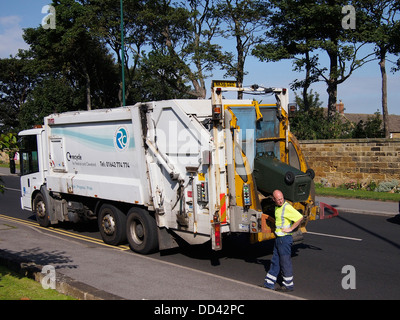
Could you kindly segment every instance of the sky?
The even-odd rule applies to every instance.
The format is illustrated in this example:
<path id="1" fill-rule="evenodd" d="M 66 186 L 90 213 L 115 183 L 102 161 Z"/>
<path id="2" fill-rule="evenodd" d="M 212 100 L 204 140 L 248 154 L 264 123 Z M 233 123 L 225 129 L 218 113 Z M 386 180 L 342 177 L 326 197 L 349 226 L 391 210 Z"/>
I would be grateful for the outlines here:
<path id="1" fill-rule="evenodd" d="M 28 45 L 22 40 L 23 28 L 38 27 L 47 13 L 42 13 L 42 9 L 45 5 L 50 4 L 52 0 L 14 0 L 10 1 L 0 0 L 0 58 L 6 58 L 17 53 L 19 49 L 28 49 Z M 357 70 L 342 84 L 338 88 L 338 99 L 343 101 L 346 113 L 363 113 L 372 114 L 378 111 L 382 114 L 381 105 L 381 76 L 378 61 L 372 61 Z M 245 86 L 256 84 L 267 87 L 284 87 L 289 88 L 294 79 L 302 79 L 304 74 L 293 71 L 292 61 L 288 60 L 271 63 L 261 62 L 256 58 L 249 56 L 246 61 L 245 70 L 247 74 L 244 81 Z M 393 64 L 387 61 L 388 91 L 388 106 L 389 114 L 395 114 L 400 115 L 400 72 L 394 73 L 389 72 Z M 319 94 L 324 107 L 326 107 L 328 98 L 326 91 L 326 85 L 323 81 L 310 86 L 312 90 Z M 219 80 L 223 78 L 224 72 L 217 69 L 213 73 L 213 77 L 206 81 L 210 84 L 212 79 Z M 328 67 L 326 54 L 320 53 L 320 60 Z M 231 47 L 224 50 L 235 51 L 234 42 L 230 42 Z M 290 102 L 294 102 L 294 93 L 290 91 Z M 397 57 L 388 57 L 393 61 L 397 60 Z M 208 88 L 208 97 L 211 92 Z M 370 46 L 367 50 L 373 50 Z"/>

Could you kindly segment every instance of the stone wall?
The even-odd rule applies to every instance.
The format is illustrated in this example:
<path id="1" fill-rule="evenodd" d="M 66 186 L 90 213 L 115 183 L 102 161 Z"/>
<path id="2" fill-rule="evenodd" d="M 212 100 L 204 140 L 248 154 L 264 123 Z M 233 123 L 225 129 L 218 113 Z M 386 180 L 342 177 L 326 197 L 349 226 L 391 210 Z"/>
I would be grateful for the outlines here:
<path id="1" fill-rule="evenodd" d="M 316 172 L 315 182 L 320 183 L 322 178 L 326 179 L 332 186 L 337 186 L 351 181 L 355 181 L 359 183 L 369 183 L 373 181 L 377 183 L 394 179 L 400 180 L 400 139 L 347 139 L 345 140 L 318 140 L 300 141 L 300 145 L 309 165 Z"/>
<path id="2" fill-rule="evenodd" d="M 9 158 L 8 154 L 4 152 L 0 152 L 0 163 L 9 163 Z"/>

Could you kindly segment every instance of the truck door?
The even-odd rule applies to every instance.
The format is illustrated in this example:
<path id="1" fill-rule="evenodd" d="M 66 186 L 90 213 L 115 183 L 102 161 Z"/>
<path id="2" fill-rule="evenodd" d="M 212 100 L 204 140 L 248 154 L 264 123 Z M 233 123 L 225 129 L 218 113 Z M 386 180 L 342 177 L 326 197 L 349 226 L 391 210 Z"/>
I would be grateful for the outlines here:
<path id="1" fill-rule="evenodd" d="M 39 159 L 38 148 L 37 135 L 28 135 L 26 136 L 22 136 L 22 148 L 20 151 L 21 177 L 20 181 L 21 183 L 21 208 L 28 210 L 32 210 L 32 198 L 31 196 L 35 189 L 40 189 L 42 175 L 39 170 Z"/>

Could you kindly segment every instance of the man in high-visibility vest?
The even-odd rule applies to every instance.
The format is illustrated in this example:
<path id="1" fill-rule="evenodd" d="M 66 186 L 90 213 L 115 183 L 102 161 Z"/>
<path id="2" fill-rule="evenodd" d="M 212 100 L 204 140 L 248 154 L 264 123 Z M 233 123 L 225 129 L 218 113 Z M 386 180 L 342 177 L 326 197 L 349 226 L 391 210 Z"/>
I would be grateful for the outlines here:
<path id="1" fill-rule="evenodd" d="M 294 287 L 293 276 L 293 271 L 291 257 L 291 249 L 293 241 L 292 236 L 292 231 L 298 227 L 304 217 L 294 208 L 284 200 L 284 196 L 280 190 L 275 190 L 273 193 L 273 198 L 276 205 L 275 210 L 275 224 L 276 228 L 275 232 L 276 236 L 273 254 L 270 267 L 264 281 L 264 287 L 270 289 L 275 290 L 275 284 L 280 271 L 282 272 L 283 279 L 282 284 L 281 291 L 292 291 Z"/>

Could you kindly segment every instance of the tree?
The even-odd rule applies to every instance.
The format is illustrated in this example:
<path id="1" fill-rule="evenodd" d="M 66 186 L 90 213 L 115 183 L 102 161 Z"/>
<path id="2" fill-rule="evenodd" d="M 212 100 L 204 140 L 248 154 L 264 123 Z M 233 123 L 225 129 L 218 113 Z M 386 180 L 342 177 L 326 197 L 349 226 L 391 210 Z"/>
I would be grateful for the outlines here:
<path id="1" fill-rule="evenodd" d="M 262 61 L 278 61 L 284 59 L 293 59 L 294 70 L 301 72 L 305 68 L 305 76 L 304 80 L 300 80 L 296 79 L 292 84 L 292 89 L 295 90 L 302 88 L 302 100 L 304 104 L 304 109 L 308 110 L 310 107 L 309 103 L 308 90 L 312 83 L 318 81 L 320 70 L 317 70 L 318 62 L 318 55 L 312 52 L 317 49 L 314 39 L 316 33 L 310 28 L 315 28 L 315 26 L 305 21 L 311 20 L 313 12 L 308 6 L 299 4 L 297 1 L 271 1 L 273 6 L 272 9 L 273 14 L 268 17 L 265 34 L 265 40 L 261 43 L 256 45 L 253 51 L 253 55 L 257 57 Z"/>
<path id="2" fill-rule="evenodd" d="M 9 132 L 9 133 L 0 135 L 0 151 L 4 151 L 8 153 L 10 164 L 10 169 L 11 173 L 15 173 L 15 165 L 14 156 L 17 151 L 18 151 L 17 136 L 15 133 Z M 5 187 L 0 185 L 0 193 L 2 193 L 4 188 Z"/>
<path id="3" fill-rule="evenodd" d="M 45 29 L 41 27 L 25 29 L 24 39 L 30 46 L 34 58 L 42 61 L 46 61 L 47 71 L 50 75 L 60 73 L 69 81 L 71 86 L 78 90 L 82 90 L 86 103 L 86 109 L 92 109 L 93 101 L 94 97 L 107 91 L 110 86 L 110 82 L 100 82 L 96 79 L 116 79 L 116 71 L 113 67 L 113 61 L 106 48 L 88 29 L 88 17 L 90 17 L 90 8 L 74 0 L 53 0 L 52 5 L 56 8 L 57 16 L 57 25 L 56 29 Z M 103 88 L 98 86 L 103 84 Z"/>
<path id="4" fill-rule="evenodd" d="M 351 137 L 352 131 L 352 124 L 338 113 L 336 113 L 332 116 L 328 116 L 326 109 L 321 108 L 322 102 L 321 102 L 317 93 L 313 94 L 312 89 L 307 96 L 309 100 L 306 104 L 300 96 L 296 95 L 296 102 L 298 109 L 291 117 L 290 121 L 291 129 L 297 139 L 302 140 L 329 139 L 338 139 Z"/>
<path id="5" fill-rule="evenodd" d="M 384 137 L 384 131 L 382 128 L 382 122 L 381 117 L 379 112 L 375 112 L 374 116 L 369 116 L 366 122 L 365 123 L 362 119 L 356 124 L 355 125 L 352 134 L 352 138 L 380 138 Z"/>
<path id="6" fill-rule="evenodd" d="M 221 51 L 221 46 L 213 43 L 212 42 L 219 31 L 220 19 L 213 14 L 215 9 L 214 1 L 210 0 L 191 0 L 186 2 L 189 7 L 191 27 L 188 36 L 189 40 L 183 51 L 187 57 L 187 66 L 194 65 L 193 71 L 189 68 L 187 71 L 187 76 L 194 88 L 193 95 L 199 98 L 206 98 L 206 91 L 205 80 L 207 76 L 207 72 L 212 72 L 217 65 L 221 64 L 225 57 Z"/>
<path id="7" fill-rule="evenodd" d="M 400 51 L 399 37 L 400 27 L 400 23 L 398 19 L 398 14 L 400 11 L 400 3 L 396 0 L 384 0 L 380 1 L 366 0 L 360 0 L 357 4 L 360 9 L 368 18 L 364 26 L 368 33 L 368 42 L 375 44 L 375 54 L 379 61 L 379 65 L 381 74 L 381 81 L 382 85 L 381 90 L 384 134 L 386 138 L 390 138 L 389 123 L 389 118 L 387 100 L 387 83 L 386 58 L 388 53 L 399 53 Z"/>
<path id="8" fill-rule="evenodd" d="M 306 67 L 306 78 L 301 84 L 306 90 L 312 81 L 323 81 L 327 84 L 328 102 L 328 117 L 333 118 L 336 112 L 337 94 L 338 86 L 348 79 L 354 71 L 371 60 L 372 53 L 360 58 L 358 57 L 360 48 L 364 46 L 367 40 L 362 28 L 346 29 L 341 26 L 343 17 L 342 10 L 344 6 L 353 3 L 348 1 L 322 0 L 317 1 L 305 0 L 298 1 L 294 0 L 286 0 L 280 1 L 274 0 L 273 14 L 271 19 L 272 31 L 266 36 L 273 36 L 277 41 L 278 52 L 271 56 L 271 46 L 264 54 L 262 51 L 263 47 L 258 47 L 258 56 L 265 59 L 274 60 L 286 58 L 299 58 L 295 57 L 300 54 L 305 56 L 302 60 L 298 60 L 296 66 L 300 71 L 302 67 Z M 318 56 L 321 52 L 325 52 L 329 59 L 329 66 L 320 66 Z M 357 20 L 363 21 L 363 16 L 357 16 Z M 302 95 L 306 101 L 306 95 Z"/>
<path id="9" fill-rule="evenodd" d="M 15 133 L 10 132 L 8 133 L 4 133 L 0 135 L 0 151 L 3 151 L 7 152 L 10 158 L 14 157 L 14 153 L 18 151 L 17 136 Z"/>
<path id="10" fill-rule="evenodd" d="M 251 53 L 254 46 L 261 42 L 261 31 L 265 28 L 266 22 L 266 18 L 269 14 L 269 5 L 265 1 L 233 0 L 219 0 L 217 6 L 215 13 L 227 26 L 220 31 L 221 35 L 225 38 L 235 38 L 236 42 L 236 59 L 234 59 L 235 54 L 231 53 L 225 54 L 227 58 L 225 60 L 224 67 L 227 76 L 234 77 L 239 83 L 243 83 L 245 72 L 245 63 L 247 56 Z M 238 99 L 242 99 L 244 92 L 238 92 Z"/>
<path id="11" fill-rule="evenodd" d="M 170 55 L 166 52 L 166 48 L 161 48 L 157 50 L 153 50 L 148 54 L 142 58 L 137 70 L 134 81 L 136 89 L 133 93 L 133 98 L 139 101 L 149 101 L 175 99 L 189 99 L 193 97 L 190 86 L 187 85 L 181 69 L 173 63 Z"/>
<path id="12" fill-rule="evenodd" d="M 38 75 L 36 71 L 35 62 L 31 59 L 24 52 L 20 51 L 16 56 L 4 59 L 0 59 L 0 120 L 3 124 L 2 130 L 6 132 L 10 131 L 17 130 L 19 126 L 18 115 L 24 103 L 38 81 Z"/>
<path id="13" fill-rule="evenodd" d="M 34 88 L 21 108 L 18 117 L 20 129 L 26 129 L 31 128 L 35 125 L 43 124 L 43 118 L 48 115 L 54 113 L 58 113 L 77 110 L 83 105 L 85 104 L 84 98 L 78 91 L 71 87 L 66 78 L 49 78 L 42 81 Z"/>
<path id="14" fill-rule="evenodd" d="M 118 75 L 122 69 L 122 61 L 124 61 L 124 69 L 126 84 L 125 97 L 129 104 L 135 102 L 133 98 L 135 87 L 135 78 L 138 67 L 143 55 L 143 51 L 145 47 L 151 39 L 151 34 L 146 17 L 148 1 L 140 0 L 123 0 L 124 50 L 124 59 L 122 59 L 121 24 L 121 18 L 120 5 L 119 1 L 111 0 L 78 0 L 85 6 L 89 8 L 87 17 L 90 33 L 98 38 L 112 50 L 114 55 L 117 59 Z M 122 95 L 122 77 L 119 77 L 119 81 L 118 96 L 121 107 L 123 102 Z"/>
<path id="15" fill-rule="evenodd" d="M 178 4 L 171 4 L 171 1 L 163 0 L 153 0 L 147 2 L 144 14 L 151 40 L 148 42 L 152 49 L 151 55 L 164 56 L 162 60 L 169 60 L 169 64 L 175 68 L 175 80 L 179 82 L 184 82 L 188 83 L 193 87 L 188 91 L 193 97 L 200 98 L 206 98 L 206 92 L 205 80 L 208 72 L 212 71 L 216 65 L 220 64 L 224 56 L 220 51 L 221 47 L 217 44 L 212 43 L 213 38 L 215 37 L 218 30 L 219 18 L 213 15 L 214 9 L 214 1 L 210 0 L 192 0 Z M 175 88 L 181 87 L 184 90 L 182 94 L 187 94 L 187 86 L 180 86 L 175 86 Z M 168 71 L 154 70 L 154 74 L 161 74 Z M 146 56 L 149 57 L 150 53 Z"/>

